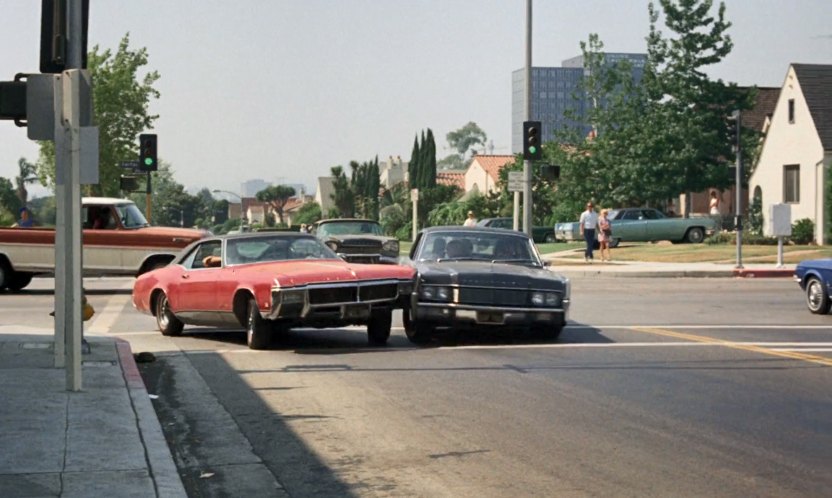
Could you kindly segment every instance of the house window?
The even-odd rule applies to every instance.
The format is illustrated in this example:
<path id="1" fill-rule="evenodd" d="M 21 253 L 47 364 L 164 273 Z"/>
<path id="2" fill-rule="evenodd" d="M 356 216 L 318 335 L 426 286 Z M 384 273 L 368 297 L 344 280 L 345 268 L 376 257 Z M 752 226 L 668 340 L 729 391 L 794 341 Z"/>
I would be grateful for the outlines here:
<path id="1" fill-rule="evenodd" d="M 785 165 L 783 172 L 783 186 L 784 190 L 783 197 L 785 203 L 800 203 L 800 190 L 799 177 L 800 169 L 799 165 Z"/>
<path id="2" fill-rule="evenodd" d="M 794 99 L 789 99 L 788 104 L 788 119 L 790 124 L 794 124 L 795 120 L 795 103 Z"/>

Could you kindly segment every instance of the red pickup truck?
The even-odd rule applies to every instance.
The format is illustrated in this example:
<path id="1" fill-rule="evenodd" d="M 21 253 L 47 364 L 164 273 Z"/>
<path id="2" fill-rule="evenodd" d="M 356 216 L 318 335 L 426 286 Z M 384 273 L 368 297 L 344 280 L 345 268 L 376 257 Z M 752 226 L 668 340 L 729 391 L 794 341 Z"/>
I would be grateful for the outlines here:
<path id="1" fill-rule="evenodd" d="M 168 264 L 187 245 L 210 234 L 206 231 L 171 227 L 151 227 L 136 205 L 130 200 L 113 198 L 91 197 L 82 199 L 83 249 L 83 272 L 84 276 L 109 275 L 130 275 L 137 276 L 145 272 Z M 28 285 L 35 274 L 54 274 L 55 258 L 55 228 L 35 228 L 0 228 L 0 290 L 19 291 Z"/>

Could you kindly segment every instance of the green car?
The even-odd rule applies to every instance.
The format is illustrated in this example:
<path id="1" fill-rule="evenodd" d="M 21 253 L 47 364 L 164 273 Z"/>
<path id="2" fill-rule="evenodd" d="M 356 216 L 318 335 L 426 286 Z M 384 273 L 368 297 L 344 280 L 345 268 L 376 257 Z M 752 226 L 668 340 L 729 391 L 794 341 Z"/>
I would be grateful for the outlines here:
<path id="1" fill-rule="evenodd" d="M 616 247 L 621 242 L 642 242 L 668 240 L 675 242 L 701 243 L 707 235 L 713 234 L 716 230 L 716 221 L 706 216 L 696 216 L 688 218 L 668 217 L 656 209 L 650 208 L 624 208 L 610 210 L 607 215 L 611 222 L 612 230 L 611 247 Z M 580 233 L 580 227 L 578 222 L 556 224 L 555 233 L 559 240 L 582 240 Z"/>

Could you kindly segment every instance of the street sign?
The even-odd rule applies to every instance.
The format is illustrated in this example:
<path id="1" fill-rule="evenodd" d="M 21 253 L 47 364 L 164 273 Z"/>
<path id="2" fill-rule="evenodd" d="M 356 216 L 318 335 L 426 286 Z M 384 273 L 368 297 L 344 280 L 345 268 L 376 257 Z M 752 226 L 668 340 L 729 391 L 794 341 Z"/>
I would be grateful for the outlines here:
<path id="1" fill-rule="evenodd" d="M 419 190 L 418 188 L 414 188 L 412 189 L 411 190 L 411 201 L 418 201 L 419 199 Z"/>
<path id="2" fill-rule="evenodd" d="M 128 161 L 124 161 L 120 162 L 120 167 L 124 169 L 138 170 L 139 168 L 140 162 L 137 160 L 130 160 Z"/>
<path id="3" fill-rule="evenodd" d="M 508 174 L 508 192 L 523 192 L 523 171 L 509 171 Z"/>

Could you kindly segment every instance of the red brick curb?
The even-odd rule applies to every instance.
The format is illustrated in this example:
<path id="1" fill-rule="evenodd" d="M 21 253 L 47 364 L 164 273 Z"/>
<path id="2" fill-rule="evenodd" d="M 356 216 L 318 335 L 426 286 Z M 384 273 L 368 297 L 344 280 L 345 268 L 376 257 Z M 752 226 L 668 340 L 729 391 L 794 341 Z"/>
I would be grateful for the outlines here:
<path id="1" fill-rule="evenodd" d="M 786 278 L 794 276 L 794 270 L 790 269 L 733 269 L 733 276 L 741 278 Z"/>
<path id="2" fill-rule="evenodd" d="M 116 339 L 116 346 L 123 374 L 126 382 L 129 389 L 145 389 L 144 383 L 134 359 L 129 342 L 120 339 Z"/>

